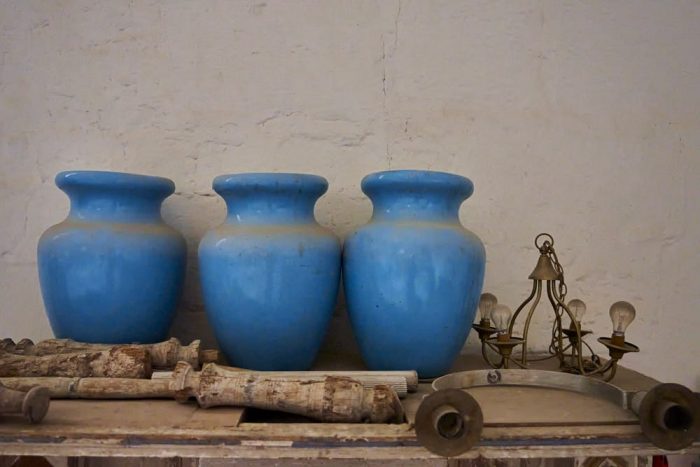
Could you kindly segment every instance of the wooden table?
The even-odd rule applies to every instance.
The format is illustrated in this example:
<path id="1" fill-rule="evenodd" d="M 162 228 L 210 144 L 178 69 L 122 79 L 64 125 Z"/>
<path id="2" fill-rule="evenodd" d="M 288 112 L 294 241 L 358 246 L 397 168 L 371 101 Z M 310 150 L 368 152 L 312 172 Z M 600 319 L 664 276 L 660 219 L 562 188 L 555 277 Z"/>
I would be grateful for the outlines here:
<path id="1" fill-rule="evenodd" d="M 311 459 L 343 459 L 345 465 L 365 465 L 374 459 L 385 465 L 407 465 L 425 461 L 430 465 L 447 465 L 447 461 L 431 454 L 417 443 L 412 426 L 414 416 L 423 395 L 431 390 L 427 383 L 404 400 L 408 422 L 395 425 L 343 424 L 312 423 L 297 418 L 234 408 L 199 409 L 195 403 L 181 404 L 167 400 L 117 401 L 53 400 L 49 413 L 41 424 L 29 425 L 19 418 L 4 418 L 0 424 L 0 456 L 32 455 L 36 456 L 93 457 L 176 458 L 156 465 L 225 465 L 223 459 L 235 458 L 246 465 L 271 459 L 296 459 L 298 465 L 309 465 Z M 481 444 L 459 457 L 461 461 L 450 460 L 450 465 L 464 465 L 489 459 L 518 459 L 647 456 L 665 453 L 649 443 L 642 434 L 634 414 L 599 399 L 566 391 L 532 388 L 476 388 L 469 391 L 479 402 L 484 413 L 485 424 Z M 644 390 L 658 383 L 653 379 L 624 368 L 619 371 L 613 383 L 625 389 Z M 454 371 L 486 368 L 478 357 L 464 357 L 456 365 Z M 699 441 L 682 453 L 700 453 Z M 125 465 L 123 461 L 111 465 Z"/>

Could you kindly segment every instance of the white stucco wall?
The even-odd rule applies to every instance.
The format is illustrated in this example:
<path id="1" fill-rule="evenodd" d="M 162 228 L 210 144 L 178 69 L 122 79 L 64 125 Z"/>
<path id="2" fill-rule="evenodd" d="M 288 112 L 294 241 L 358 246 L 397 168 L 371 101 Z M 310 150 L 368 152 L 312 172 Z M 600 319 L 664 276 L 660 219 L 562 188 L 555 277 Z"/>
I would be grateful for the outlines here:
<path id="1" fill-rule="evenodd" d="M 209 188 L 214 175 L 250 171 L 299 171 L 324 175 L 331 187 L 316 207 L 318 220 L 342 236 L 368 219 L 372 208 L 358 187 L 363 174 L 389 168 L 422 168 L 457 172 L 473 179 L 477 191 L 462 209 L 463 223 L 483 238 L 488 254 L 486 288 L 513 307 L 530 292 L 527 277 L 538 258 L 531 241 L 540 230 L 553 233 L 568 276 L 570 297 L 579 296 L 589 304 L 585 324 L 601 335 L 609 334 L 608 306 L 623 298 L 635 303 L 639 315 L 627 335 L 643 352 L 625 357 L 628 366 L 700 389 L 700 280 L 700 205 L 700 3 L 688 1 L 563 2 L 559 1 L 237 1 L 28 1 L 0 2 L 0 336 L 40 338 L 51 336 L 38 289 L 35 248 L 40 232 L 65 217 L 68 199 L 52 184 L 55 173 L 65 169 L 102 169 L 163 175 L 174 179 L 178 192 L 164 204 L 164 218 L 187 236 L 191 253 L 187 288 L 174 332 L 187 339 L 205 332 L 195 259 L 198 238 L 223 219 L 224 204 Z M 340 314 L 331 331 L 329 346 L 352 352 L 352 340 Z M 542 337 L 548 332 L 544 318 L 534 323 Z"/>

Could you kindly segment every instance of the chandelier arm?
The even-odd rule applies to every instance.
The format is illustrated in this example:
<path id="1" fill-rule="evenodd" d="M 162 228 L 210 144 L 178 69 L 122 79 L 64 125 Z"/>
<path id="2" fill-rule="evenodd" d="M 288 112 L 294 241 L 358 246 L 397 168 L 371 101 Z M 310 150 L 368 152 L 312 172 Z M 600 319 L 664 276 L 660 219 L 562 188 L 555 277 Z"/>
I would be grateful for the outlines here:
<path id="1" fill-rule="evenodd" d="M 522 369 L 527 369 L 527 367 L 523 365 L 515 359 L 510 358 L 512 359 L 508 360 L 513 363 L 517 366 Z"/>
<path id="2" fill-rule="evenodd" d="M 599 359 L 598 355 L 597 355 L 589 344 L 583 340 L 582 339 L 582 344 L 586 346 L 591 354 L 591 357 L 595 364 L 595 359 Z"/>
<path id="3" fill-rule="evenodd" d="M 578 370 L 582 375 L 595 374 L 597 370 L 593 372 L 586 372 L 584 366 L 582 348 L 582 340 L 580 324 L 575 318 L 573 313 L 563 301 L 556 297 L 557 302 L 560 308 L 566 312 L 575 328 L 577 336 L 575 345 L 576 351 L 576 362 L 578 365 Z M 561 317 L 559 317 L 559 326 L 561 330 Z M 563 339 L 560 333 L 560 343 Z M 571 345 L 574 345 L 573 341 Z"/>
<path id="4" fill-rule="evenodd" d="M 556 309 L 558 305 L 562 300 L 556 288 L 552 287 L 552 295 L 548 297 L 552 306 L 552 307 Z M 547 281 L 553 283 L 557 280 L 553 280 L 551 281 Z"/>
<path id="5" fill-rule="evenodd" d="M 575 349 L 579 370 L 582 374 L 586 375 L 583 358 L 582 343 L 582 339 L 580 325 L 578 322 L 574 320 L 574 323 L 578 337 L 576 342 Z"/>
<path id="6" fill-rule="evenodd" d="M 604 378 L 605 381 L 610 381 L 615 374 L 617 365 L 617 359 L 610 359 L 604 364 L 592 371 L 582 373 L 583 376 L 588 376 L 605 375 L 608 371 L 612 370 L 612 375 L 609 375 Z"/>
<path id="7" fill-rule="evenodd" d="M 504 359 L 498 350 L 498 348 L 492 344 L 489 343 L 484 340 L 482 343 L 482 356 L 489 365 L 493 368 L 502 368 Z M 494 363 L 490 358 L 486 349 L 487 345 L 494 353 L 496 353 L 501 357 L 499 363 Z"/>
<path id="8" fill-rule="evenodd" d="M 528 312 L 523 330 L 523 343 L 521 353 L 521 361 L 523 365 L 527 365 L 527 356 L 528 336 L 530 323 L 535 310 L 541 298 L 542 292 L 542 285 L 540 280 L 535 280 L 535 291 L 536 289 L 535 297 L 531 306 Z M 514 318 L 511 322 L 511 328 L 514 323 Z M 525 303 L 520 307 L 522 308 Z"/>
<path id="9" fill-rule="evenodd" d="M 532 290 L 529 296 L 524 300 L 516 310 L 513 315 L 510 321 L 508 331 L 512 336 L 514 325 L 518 316 L 524 308 L 533 298 L 536 294 L 538 287 L 538 280 L 533 280 L 533 285 Z"/>
<path id="10" fill-rule="evenodd" d="M 610 366 L 610 371 L 606 377 L 605 376 L 604 381 L 611 381 L 614 377 L 616 373 L 617 369 L 617 359 L 612 359 L 607 362 L 613 362 Z"/>
<path id="11" fill-rule="evenodd" d="M 529 368 L 525 365 L 524 365 L 516 359 L 515 358 L 511 358 L 510 357 L 509 362 L 513 363 L 517 366 L 522 369 L 527 369 Z"/>
<path id="12" fill-rule="evenodd" d="M 571 367 L 575 367 L 576 365 L 578 352 L 577 351 L 577 347 L 572 344 L 574 343 L 570 343 L 571 350 L 570 355 L 570 363 Z"/>

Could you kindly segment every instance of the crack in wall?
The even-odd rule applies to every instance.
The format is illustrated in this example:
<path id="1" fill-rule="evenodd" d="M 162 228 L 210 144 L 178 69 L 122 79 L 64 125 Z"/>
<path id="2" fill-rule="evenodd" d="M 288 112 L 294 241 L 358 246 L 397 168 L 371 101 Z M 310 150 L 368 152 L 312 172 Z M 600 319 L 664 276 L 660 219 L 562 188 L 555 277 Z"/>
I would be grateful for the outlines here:
<path id="1" fill-rule="evenodd" d="M 388 52 L 386 44 L 385 33 L 380 34 L 381 52 L 382 74 L 381 83 L 382 81 L 382 111 L 385 129 L 390 128 L 390 113 L 388 109 L 388 62 L 393 56 L 398 48 L 399 32 L 399 24 L 402 8 L 402 1 L 398 0 L 396 4 L 396 11 L 393 17 L 393 31 L 389 31 L 393 36 L 393 48 Z M 390 137 L 387 130 L 385 149 L 385 161 L 390 169 L 393 161 L 391 153 L 391 148 Z"/>

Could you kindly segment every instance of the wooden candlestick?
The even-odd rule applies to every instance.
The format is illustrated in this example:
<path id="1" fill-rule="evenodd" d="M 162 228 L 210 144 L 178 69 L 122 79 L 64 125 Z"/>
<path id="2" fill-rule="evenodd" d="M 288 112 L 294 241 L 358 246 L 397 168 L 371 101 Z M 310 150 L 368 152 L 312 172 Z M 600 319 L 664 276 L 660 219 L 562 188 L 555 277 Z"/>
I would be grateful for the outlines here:
<path id="1" fill-rule="evenodd" d="M 226 406 L 250 407 L 294 413 L 322 421 L 388 423 L 404 421 L 403 409 L 396 393 L 392 388 L 382 385 L 366 388 L 360 383 L 350 378 L 334 376 L 327 376 L 321 379 L 309 380 L 301 378 L 269 378 L 255 372 L 233 372 L 229 375 L 218 374 L 216 365 L 208 365 L 200 372 L 196 372 L 191 365 L 180 361 L 170 377 L 146 380 L 138 380 L 119 378 L 1 378 L 0 382 L 14 389 L 23 389 L 38 384 L 46 386 L 53 398 L 114 399 L 173 398 L 182 402 L 194 397 L 201 407 Z"/>
<path id="2" fill-rule="evenodd" d="M 15 348 L 16 344 L 14 342 L 11 338 L 3 338 L 0 342 L 0 352 L 10 351 Z"/>
<path id="3" fill-rule="evenodd" d="M 347 377 L 359 381 L 366 389 L 382 384 L 392 387 L 401 398 L 409 392 L 415 392 L 418 388 L 418 374 L 414 371 L 296 371 L 252 371 L 241 368 L 225 366 L 209 363 L 204 366 L 209 373 L 224 376 L 237 376 L 242 372 L 255 375 L 269 379 L 290 380 L 299 379 L 319 381 L 329 376 Z"/>
<path id="4" fill-rule="evenodd" d="M 48 389 L 51 399 L 143 399 L 172 398 L 174 393 L 170 388 L 170 379 L 143 379 L 121 378 L 89 377 L 6 377 L 0 379 L 0 384 L 12 389 L 25 391 L 37 385 Z"/>
<path id="5" fill-rule="evenodd" d="M 23 415 L 32 423 L 37 423 L 43 419 L 48 410 L 50 402 L 49 391 L 45 388 L 36 386 L 31 388 L 26 392 L 7 388 L 0 384 L 0 416 L 19 414 Z"/>
<path id="6" fill-rule="evenodd" d="M 327 422 L 344 422 L 397 423 L 404 421 L 403 408 L 395 391 L 387 386 L 380 385 L 369 389 L 365 388 L 358 382 L 350 378 L 334 376 L 328 376 L 319 381 L 297 380 L 281 380 L 244 372 L 223 376 L 217 373 L 216 365 L 206 365 L 201 372 L 195 372 L 190 366 L 181 361 L 173 372 L 171 387 L 175 392 L 176 399 L 185 400 L 194 396 L 201 407 L 228 406 L 240 406 L 288 412 Z"/>
<path id="7" fill-rule="evenodd" d="M 182 345 L 178 339 L 172 338 L 166 341 L 152 344 L 130 344 L 130 346 L 142 347 L 150 353 L 152 368 L 160 370 L 172 370 L 178 361 L 184 361 L 199 369 L 201 364 L 219 361 L 218 351 L 201 349 L 200 340 L 195 340 L 186 346 Z M 96 344 L 79 342 L 69 339 L 46 339 L 35 344 L 30 340 L 25 338 L 15 344 L 11 339 L 4 339 L 0 345 L 0 351 L 21 355 L 41 356 L 79 352 L 92 352 L 112 349 L 123 346 L 123 344 Z"/>
<path id="8" fill-rule="evenodd" d="M 21 376 L 31 377 L 36 376 L 100 377 L 135 378 L 149 378 L 152 372 L 150 354 L 145 348 L 138 346 L 118 346 L 107 350 L 90 351 L 36 356 L 32 355 L 20 355 L 4 352 L 0 354 L 0 376 L 4 377 Z"/>

